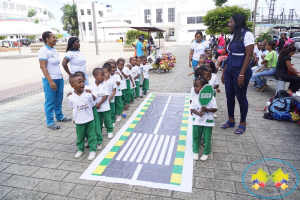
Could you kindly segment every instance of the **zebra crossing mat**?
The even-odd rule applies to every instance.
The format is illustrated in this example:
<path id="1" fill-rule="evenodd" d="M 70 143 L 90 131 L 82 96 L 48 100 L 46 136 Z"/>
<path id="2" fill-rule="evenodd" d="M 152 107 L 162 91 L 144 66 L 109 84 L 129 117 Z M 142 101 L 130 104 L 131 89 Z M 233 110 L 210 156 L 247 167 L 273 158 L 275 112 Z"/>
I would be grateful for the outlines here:
<path id="1" fill-rule="evenodd" d="M 192 142 L 192 126 L 189 122 L 191 119 L 189 112 L 189 95 L 185 94 L 149 94 L 127 122 L 91 164 L 79 179 L 103 181 L 107 182 L 120 183 L 172 190 L 184 192 L 192 192 L 193 163 Z"/>

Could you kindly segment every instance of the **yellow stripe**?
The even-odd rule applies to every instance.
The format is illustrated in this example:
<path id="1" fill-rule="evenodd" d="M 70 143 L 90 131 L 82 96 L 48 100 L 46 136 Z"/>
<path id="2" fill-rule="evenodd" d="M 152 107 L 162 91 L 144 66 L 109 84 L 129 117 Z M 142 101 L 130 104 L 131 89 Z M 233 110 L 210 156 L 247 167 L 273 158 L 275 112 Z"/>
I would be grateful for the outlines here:
<path id="1" fill-rule="evenodd" d="M 187 131 L 187 127 L 181 127 L 181 129 L 179 130 L 183 131 Z"/>
<path id="2" fill-rule="evenodd" d="M 150 105 L 150 103 L 146 103 L 145 105 Z"/>
<path id="3" fill-rule="evenodd" d="M 173 173 L 172 172 L 171 181 L 169 182 L 174 183 L 180 184 L 181 183 L 181 179 L 182 175 L 181 174 L 177 174 Z"/>
<path id="4" fill-rule="evenodd" d="M 186 137 L 187 139 L 186 135 L 180 135 L 179 138 L 179 140 L 185 140 L 186 142 Z"/>
<path id="5" fill-rule="evenodd" d="M 118 140 L 115 144 L 114 146 L 122 146 L 125 141 L 122 140 Z"/>
<path id="6" fill-rule="evenodd" d="M 189 114 L 183 114 L 183 117 L 189 117 Z"/>
<path id="7" fill-rule="evenodd" d="M 98 165 L 100 166 L 96 166 L 98 167 L 93 171 L 93 174 L 102 174 L 106 167 L 106 166 Z"/>
<path id="8" fill-rule="evenodd" d="M 177 150 L 177 151 L 184 152 L 185 152 L 185 146 L 181 145 L 178 145 Z"/>
<path id="9" fill-rule="evenodd" d="M 137 117 L 134 119 L 134 121 L 138 121 L 142 118 Z"/>
<path id="10" fill-rule="evenodd" d="M 136 124 L 133 124 L 129 125 L 129 128 L 133 128 L 137 125 Z"/>
<path id="11" fill-rule="evenodd" d="M 182 120 L 182 123 L 187 124 L 188 124 L 188 120 Z"/>
<path id="12" fill-rule="evenodd" d="M 110 158 L 111 159 L 115 156 L 116 152 L 110 152 L 104 157 L 106 158 Z"/>
<path id="13" fill-rule="evenodd" d="M 149 107 L 145 107 L 141 108 L 146 110 L 148 108 Z"/>
<path id="14" fill-rule="evenodd" d="M 139 115 L 144 115 L 145 112 L 139 112 Z"/>
<path id="15" fill-rule="evenodd" d="M 124 131 L 123 136 L 129 136 L 130 134 L 130 132 L 125 132 Z"/>
<path id="16" fill-rule="evenodd" d="M 184 108 L 184 111 L 189 111 L 189 108 Z"/>
<path id="17" fill-rule="evenodd" d="M 175 158 L 174 166 L 175 165 L 183 166 L 184 160 L 184 158 Z"/>

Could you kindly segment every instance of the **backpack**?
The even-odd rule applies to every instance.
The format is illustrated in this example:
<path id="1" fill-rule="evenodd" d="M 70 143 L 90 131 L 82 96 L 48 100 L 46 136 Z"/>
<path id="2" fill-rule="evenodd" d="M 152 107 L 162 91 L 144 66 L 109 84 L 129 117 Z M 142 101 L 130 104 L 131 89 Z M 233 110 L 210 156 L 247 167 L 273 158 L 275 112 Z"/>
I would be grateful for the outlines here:
<path id="1" fill-rule="evenodd" d="M 277 98 L 272 101 L 269 107 L 269 113 L 288 113 L 293 111 L 294 106 L 294 102 L 292 98 L 290 97 L 279 97 L 281 98 Z"/>

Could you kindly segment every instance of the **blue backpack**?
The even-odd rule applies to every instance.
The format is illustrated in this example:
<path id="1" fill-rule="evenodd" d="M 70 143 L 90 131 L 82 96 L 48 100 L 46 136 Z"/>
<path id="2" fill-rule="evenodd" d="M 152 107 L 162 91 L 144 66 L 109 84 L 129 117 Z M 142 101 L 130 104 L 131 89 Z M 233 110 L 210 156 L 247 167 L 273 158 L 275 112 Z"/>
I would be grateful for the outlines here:
<path id="1" fill-rule="evenodd" d="M 288 113 L 293 111 L 294 104 L 294 100 L 290 97 L 281 97 L 273 100 L 270 105 L 269 108 L 270 113 Z"/>

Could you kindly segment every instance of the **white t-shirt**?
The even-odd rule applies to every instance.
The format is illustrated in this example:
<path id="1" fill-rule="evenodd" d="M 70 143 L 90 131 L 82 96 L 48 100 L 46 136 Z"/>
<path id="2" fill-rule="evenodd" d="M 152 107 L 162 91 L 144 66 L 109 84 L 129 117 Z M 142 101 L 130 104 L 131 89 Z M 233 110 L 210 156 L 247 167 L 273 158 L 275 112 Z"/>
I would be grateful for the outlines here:
<path id="1" fill-rule="evenodd" d="M 209 83 L 211 85 L 214 87 L 214 86 L 219 85 L 219 83 L 217 75 L 215 73 L 211 73 L 211 75 L 212 75 L 210 80 Z"/>
<path id="2" fill-rule="evenodd" d="M 149 79 L 149 70 L 154 68 L 152 67 L 154 66 L 148 65 L 143 65 L 143 74 L 145 79 Z"/>
<path id="3" fill-rule="evenodd" d="M 190 49 L 194 51 L 192 59 L 198 61 L 200 59 L 200 55 L 203 54 L 205 54 L 205 49 L 209 48 L 209 43 L 207 41 L 203 41 L 200 43 L 199 43 L 196 41 L 192 43 L 190 47 Z"/>
<path id="4" fill-rule="evenodd" d="M 103 97 L 107 95 L 108 97 L 101 105 L 100 109 L 97 109 L 98 112 L 104 112 L 110 110 L 110 107 L 108 99 L 109 97 L 109 92 L 107 87 L 104 87 L 104 83 L 102 82 L 97 86 L 94 81 L 89 87 L 89 88 L 92 92 L 92 93 L 96 98 L 96 103 L 99 103 L 102 99 Z"/>
<path id="5" fill-rule="evenodd" d="M 86 73 L 86 60 L 82 54 L 79 50 L 77 51 L 73 50 L 75 51 L 68 51 L 65 56 L 65 58 L 69 59 L 70 69 L 69 69 L 72 75 L 73 74 L 78 71 L 80 71 L 84 73 Z"/>
<path id="6" fill-rule="evenodd" d="M 193 100 L 194 97 L 196 93 L 195 94 L 194 87 L 192 87 L 190 93 L 190 100 Z"/>
<path id="7" fill-rule="evenodd" d="M 139 81 L 139 76 L 136 75 L 141 74 L 140 73 L 140 67 L 136 65 L 132 68 L 131 72 L 132 70 L 132 76 L 134 77 L 132 77 L 134 80 L 135 81 Z M 135 79 L 133 78 L 136 76 L 137 76 L 137 78 Z"/>
<path id="8" fill-rule="evenodd" d="M 261 51 L 263 50 L 259 50 L 259 53 L 257 55 L 258 59 L 259 57 L 258 66 L 261 66 L 261 62 L 264 60 L 260 57 L 264 55 L 265 56 L 270 52 L 267 50 Z"/>
<path id="9" fill-rule="evenodd" d="M 257 56 L 259 52 L 259 50 L 257 46 L 258 45 L 255 45 L 253 53 L 254 52 L 256 55 Z"/>
<path id="10" fill-rule="evenodd" d="M 128 76 L 131 75 L 132 75 L 132 74 L 131 70 L 127 67 L 126 66 L 127 64 L 132 65 L 128 63 L 125 65 L 124 66 L 123 70 L 122 70 L 124 74 Z M 128 78 L 125 80 L 129 80 L 129 76 Z"/>
<path id="11" fill-rule="evenodd" d="M 121 79 L 120 89 L 123 90 L 127 88 L 126 85 L 126 80 L 118 68 L 117 71 L 120 75 L 119 75 Z"/>
<path id="12" fill-rule="evenodd" d="M 192 124 L 195 125 L 212 127 L 216 125 L 215 124 L 213 114 L 212 112 L 207 112 L 201 117 L 195 114 L 192 115 Z M 192 103 L 190 107 L 192 109 L 198 110 L 196 111 L 200 112 L 202 108 L 198 100 L 199 98 L 199 94 L 195 94 L 195 95 L 192 100 Z M 217 106 L 215 97 L 214 96 L 210 103 L 205 107 L 207 108 L 216 108 L 217 110 Z"/>
<path id="13" fill-rule="evenodd" d="M 109 93 L 109 98 L 112 94 L 114 89 L 118 87 L 117 86 L 116 81 L 112 78 L 110 78 L 106 81 L 104 81 L 104 87 L 106 87 L 108 89 Z M 113 97 L 110 102 L 111 103 L 115 102 L 115 98 Z"/>
<path id="14" fill-rule="evenodd" d="M 122 96 L 121 85 L 121 80 L 120 75 L 114 74 L 115 75 L 111 75 L 111 78 L 115 80 L 116 83 L 116 85 L 118 81 L 120 83 L 119 87 L 117 84 L 116 93 L 115 96 Z"/>
<path id="15" fill-rule="evenodd" d="M 93 99 L 93 95 L 84 91 L 83 92 L 80 96 L 78 95 L 74 92 L 72 92 L 72 94 L 68 96 L 69 106 L 69 107 L 73 109 L 73 118 L 76 124 L 83 124 L 91 121 L 95 119 L 94 118 L 92 107 L 95 105 L 95 101 Z"/>
<path id="16" fill-rule="evenodd" d="M 47 61 L 47 65 L 46 67 L 51 78 L 54 79 L 61 79 L 62 77 L 62 75 L 60 67 L 60 62 L 59 55 L 54 47 L 52 48 L 51 48 L 45 44 L 38 52 L 38 56 L 39 60 L 42 60 Z M 45 77 L 43 74 L 43 78 L 45 78 Z"/>

